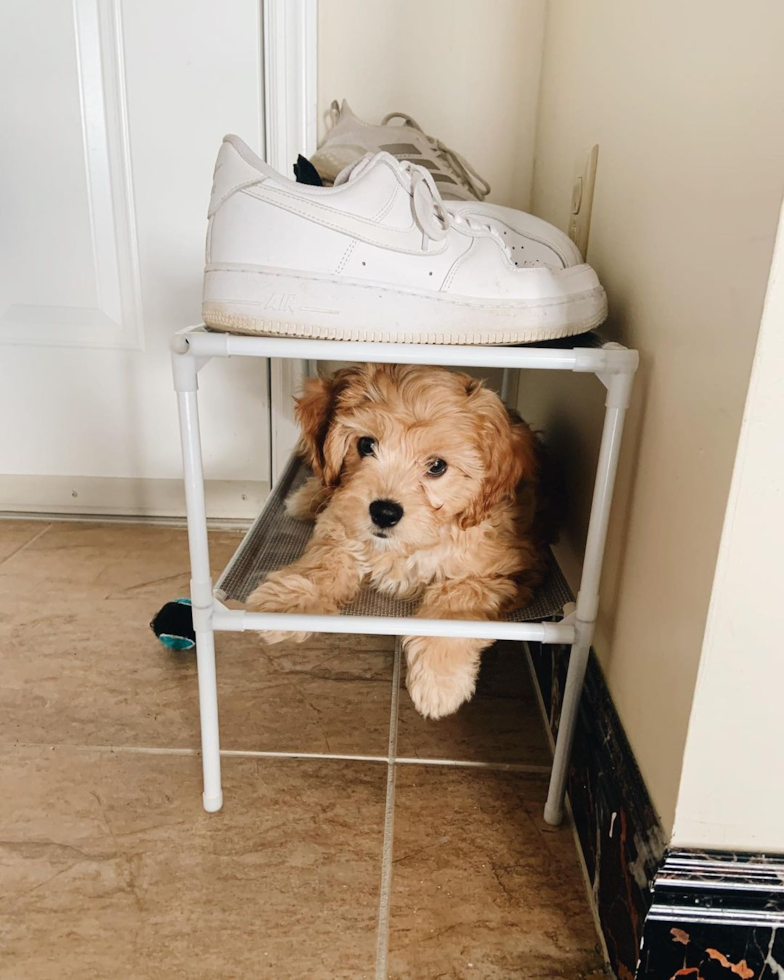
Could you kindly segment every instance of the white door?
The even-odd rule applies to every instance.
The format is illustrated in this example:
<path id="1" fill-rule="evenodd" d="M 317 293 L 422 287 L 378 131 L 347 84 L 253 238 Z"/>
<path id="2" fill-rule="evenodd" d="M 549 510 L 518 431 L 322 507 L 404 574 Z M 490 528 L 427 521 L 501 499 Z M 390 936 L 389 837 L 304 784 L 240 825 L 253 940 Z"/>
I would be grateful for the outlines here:
<path id="1" fill-rule="evenodd" d="M 224 132 L 238 133 L 259 153 L 265 152 L 263 20 L 262 0 L 4 0 L 0 36 L 3 148 L 0 176 L 0 418 L 0 509 L 165 515 L 183 513 L 177 423 L 168 352 L 172 332 L 199 319 L 206 211 L 215 156 Z M 271 479 L 272 431 L 291 442 L 286 418 L 270 421 L 269 364 L 249 359 L 211 363 L 199 374 L 208 512 L 219 517 L 249 517 L 259 509 Z M 289 392 L 276 391 L 275 398 L 284 405 Z"/>

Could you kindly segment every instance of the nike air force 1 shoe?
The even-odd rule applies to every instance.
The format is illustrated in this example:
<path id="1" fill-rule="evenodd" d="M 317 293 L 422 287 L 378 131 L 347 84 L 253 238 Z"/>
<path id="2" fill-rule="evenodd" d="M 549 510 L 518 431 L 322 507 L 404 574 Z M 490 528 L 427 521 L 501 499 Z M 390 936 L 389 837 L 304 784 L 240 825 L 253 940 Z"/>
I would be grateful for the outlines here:
<path id="1" fill-rule="evenodd" d="M 548 260 L 521 261 L 502 229 L 471 210 L 478 204 L 462 202 L 452 214 L 443 202 L 430 169 L 381 151 L 352 162 L 336 177 L 332 188 L 291 182 L 266 165 L 236 136 L 226 136 L 218 156 L 209 210 L 203 312 L 208 327 L 238 333 L 360 341 L 444 344 L 517 344 L 574 335 L 596 327 L 606 316 L 606 296 L 592 268 L 549 246 Z"/>

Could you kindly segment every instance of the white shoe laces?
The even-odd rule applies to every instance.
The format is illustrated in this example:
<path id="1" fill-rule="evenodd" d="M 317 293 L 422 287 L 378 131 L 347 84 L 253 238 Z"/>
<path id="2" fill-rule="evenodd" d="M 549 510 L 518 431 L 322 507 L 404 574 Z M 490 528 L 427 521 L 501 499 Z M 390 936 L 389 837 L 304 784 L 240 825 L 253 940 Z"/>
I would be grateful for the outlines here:
<path id="1" fill-rule="evenodd" d="M 426 251 L 430 240 L 440 241 L 445 238 L 451 223 L 451 218 L 443 203 L 432 175 L 426 168 L 408 161 L 396 162 L 398 167 L 409 178 L 412 201 L 412 210 L 414 218 L 423 235 L 422 249 Z"/>
<path id="2" fill-rule="evenodd" d="M 389 153 L 381 154 L 408 179 L 413 218 L 423 235 L 422 247 L 426 252 L 430 241 L 442 241 L 446 236 L 450 227 L 464 226 L 472 232 L 491 237 L 497 240 L 511 262 L 512 257 L 498 230 L 491 225 L 477 220 L 475 216 L 451 214 L 445 206 L 431 172 L 425 167 L 407 160 L 399 161 Z M 376 155 L 369 152 L 362 158 L 347 166 L 335 179 L 334 187 L 345 183 L 369 165 Z"/>
<path id="3" fill-rule="evenodd" d="M 450 226 L 465 226 L 473 232 L 489 236 L 498 241 L 510 262 L 512 257 L 498 230 L 492 225 L 479 221 L 473 216 L 450 214 L 444 204 L 432 175 L 427 168 L 409 161 L 395 161 L 400 170 L 409 177 L 412 200 L 412 211 L 416 222 L 423 234 L 423 250 L 427 250 L 430 240 L 439 241 L 444 239 Z"/>
<path id="4" fill-rule="evenodd" d="M 514 261 L 510 251 L 496 227 L 477 220 L 475 216 L 471 216 L 456 214 L 450 215 L 452 225 L 458 227 L 464 224 L 473 231 L 488 234 L 499 242 L 510 261 Z"/>
<path id="5" fill-rule="evenodd" d="M 471 165 L 461 154 L 449 147 L 440 140 L 425 133 L 421 126 L 408 114 L 400 112 L 393 112 L 386 115 L 382 120 L 381 125 L 386 125 L 393 119 L 402 119 L 405 124 L 414 128 L 424 136 L 437 156 L 441 159 L 453 176 L 478 200 L 483 200 L 490 192 L 490 185 Z"/>

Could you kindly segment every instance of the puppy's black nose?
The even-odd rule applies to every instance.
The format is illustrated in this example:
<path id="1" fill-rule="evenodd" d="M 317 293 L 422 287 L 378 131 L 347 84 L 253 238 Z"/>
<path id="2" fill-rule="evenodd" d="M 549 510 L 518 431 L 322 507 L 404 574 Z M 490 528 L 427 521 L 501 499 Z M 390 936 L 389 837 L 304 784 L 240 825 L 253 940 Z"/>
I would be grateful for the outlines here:
<path id="1" fill-rule="evenodd" d="M 387 528 L 396 525 L 401 519 L 403 515 L 403 508 L 397 503 L 393 501 L 384 499 L 371 502 L 369 506 L 370 515 L 374 524 L 380 528 Z"/>

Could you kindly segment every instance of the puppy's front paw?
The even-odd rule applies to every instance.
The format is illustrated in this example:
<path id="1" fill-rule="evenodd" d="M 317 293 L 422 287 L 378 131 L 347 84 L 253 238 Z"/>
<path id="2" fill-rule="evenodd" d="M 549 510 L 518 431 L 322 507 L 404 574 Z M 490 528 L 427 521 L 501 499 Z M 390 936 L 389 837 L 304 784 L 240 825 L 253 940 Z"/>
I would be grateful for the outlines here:
<path id="1" fill-rule="evenodd" d="M 324 602 L 319 602 L 314 585 L 301 575 L 291 575 L 274 579 L 270 579 L 260 584 L 254 592 L 249 595 L 246 604 L 253 612 L 282 613 L 324 613 L 338 611 L 325 608 Z M 288 640 L 302 644 L 313 633 L 273 630 L 259 632 L 259 636 L 268 646 Z"/>
<path id="2" fill-rule="evenodd" d="M 480 654 L 483 645 L 481 641 L 452 638 L 426 637 L 408 637 L 404 641 L 408 667 L 406 681 L 408 691 L 417 710 L 426 718 L 438 719 L 456 712 L 461 705 L 472 697 L 475 690 Z"/>

